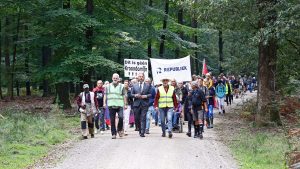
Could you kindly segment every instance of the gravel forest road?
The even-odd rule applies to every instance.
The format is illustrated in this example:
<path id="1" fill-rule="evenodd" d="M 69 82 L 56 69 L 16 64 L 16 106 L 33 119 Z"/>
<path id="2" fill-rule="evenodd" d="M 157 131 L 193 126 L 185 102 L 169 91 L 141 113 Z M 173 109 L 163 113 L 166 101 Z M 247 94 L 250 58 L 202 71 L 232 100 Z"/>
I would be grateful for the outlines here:
<path id="1" fill-rule="evenodd" d="M 150 134 L 143 138 L 140 137 L 137 132 L 133 131 L 135 129 L 130 129 L 127 136 L 113 140 L 111 138 L 110 131 L 107 131 L 103 134 L 96 134 L 95 138 L 84 140 L 77 142 L 65 151 L 61 151 L 64 153 L 62 158 L 54 164 L 47 166 L 48 165 L 36 166 L 35 168 L 69 169 L 221 169 L 235 169 L 239 167 L 227 148 L 218 137 L 214 129 L 205 129 L 203 141 L 192 137 L 187 137 L 185 133 L 187 130 L 187 122 L 184 126 L 184 133 L 174 133 L 172 139 L 161 137 L 161 131 L 160 127 L 152 125 L 150 129 Z M 217 124 L 222 119 L 222 115 L 219 115 L 215 109 L 215 121 L 216 127 L 222 127 Z M 241 99 L 236 99 L 231 107 L 226 107 L 227 112 L 241 102 Z"/>

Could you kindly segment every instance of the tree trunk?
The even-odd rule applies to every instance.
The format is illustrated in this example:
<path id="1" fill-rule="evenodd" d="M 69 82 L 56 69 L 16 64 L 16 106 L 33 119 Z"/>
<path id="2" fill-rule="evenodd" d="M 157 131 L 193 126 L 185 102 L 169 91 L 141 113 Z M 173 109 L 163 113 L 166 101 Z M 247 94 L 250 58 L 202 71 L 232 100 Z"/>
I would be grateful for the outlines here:
<path id="1" fill-rule="evenodd" d="M 52 51 L 51 48 L 47 47 L 48 46 L 43 46 L 42 49 L 42 67 L 45 68 L 48 64 L 50 60 Z M 48 79 L 44 77 L 43 82 L 43 93 L 42 97 L 46 97 L 49 96 L 49 84 Z"/>
<path id="2" fill-rule="evenodd" d="M 0 99 L 3 99 L 2 86 L 2 18 L 0 18 Z"/>
<path id="3" fill-rule="evenodd" d="M 223 31 L 219 30 L 219 72 L 220 74 L 223 73 L 222 62 L 223 64 L 223 58 L 224 60 L 223 55 L 223 43 L 224 45 L 222 32 Z"/>
<path id="4" fill-rule="evenodd" d="M 259 53 L 258 74 L 258 78 L 257 109 L 258 109 L 256 117 L 256 122 L 260 125 L 265 125 L 270 122 L 274 122 L 281 126 L 280 116 L 277 107 L 278 107 L 275 100 L 276 91 L 275 84 L 276 71 L 277 53 L 278 46 L 277 43 L 277 39 L 275 38 L 276 30 L 272 28 L 271 36 L 269 36 L 267 40 L 263 35 L 259 44 Z M 267 16 L 262 16 L 258 24 L 259 30 L 273 24 L 276 20 L 277 16 L 276 11 L 271 7 L 276 5 L 276 1 L 268 0 L 258 0 L 259 10 L 260 13 L 264 13 L 267 12 Z"/>
<path id="5" fill-rule="evenodd" d="M 91 51 L 92 51 L 93 43 L 92 45 L 93 29 L 92 27 L 88 27 L 86 31 L 87 47 L 88 50 Z M 87 14 L 90 16 L 94 15 L 93 14 L 94 5 L 93 4 L 93 0 L 86 0 L 86 6 Z"/>
<path id="6" fill-rule="evenodd" d="M 26 96 L 30 96 L 31 95 L 30 82 L 30 77 L 29 62 L 29 52 L 28 52 L 29 50 L 27 46 L 26 46 L 24 50 L 25 55 L 26 53 L 25 58 L 25 65 L 24 63 L 26 76 L 27 78 L 25 83 L 26 89 Z M 26 25 L 24 25 L 24 29 L 27 33 L 28 29 L 28 26 Z M 25 38 L 29 37 L 28 36 L 26 33 Z"/>
<path id="7" fill-rule="evenodd" d="M 183 8 L 181 5 L 180 8 L 178 11 L 178 16 L 177 14 L 178 19 L 178 23 L 182 25 L 184 24 L 183 21 Z M 180 47 L 176 47 L 175 54 L 175 58 L 180 58 Z M 181 39 L 183 39 L 184 33 L 183 35 L 183 31 L 180 31 L 178 34 Z"/>
<path id="8" fill-rule="evenodd" d="M 16 80 L 16 86 L 17 96 L 20 96 L 20 85 L 18 80 Z"/>
<path id="9" fill-rule="evenodd" d="M 69 88 L 69 83 L 67 82 L 61 82 L 56 84 L 56 97 L 54 101 L 58 101 L 57 102 L 60 106 L 60 108 L 65 109 L 70 109 L 71 107 L 70 97 Z M 65 0 L 63 4 L 63 9 L 69 9 L 71 5 L 70 2 L 70 0 Z"/>
<path id="10" fill-rule="evenodd" d="M 17 25 L 17 29 L 16 36 L 14 40 L 15 45 L 14 43 L 14 45 L 13 58 L 11 70 L 11 77 L 12 83 L 11 81 L 12 88 L 11 86 L 12 90 L 12 93 L 10 97 L 12 97 L 9 99 L 13 100 L 14 99 L 13 88 L 14 81 L 15 67 L 16 60 L 17 50 L 17 45 L 19 38 L 20 21 L 20 8 L 18 12 Z"/>
<path id="11" fill-rule="evenodd" d="M 196 49 L 195 54 L 195 58 L 193 63 L 195 64 L 194 68 L 193 69 L 194 73 L 199 74 L 199 63 L 198 58 L 199 52 L 198 54 L 198 49 Z M 196 16 L 196 12 L 194 12 L 192 22 L 192 27 L 196 29 L 198 28 L 198 24 Z M 193 37 L 193 40 L 196 45 L 198 44 L 198 37 L 196 32 Z M 195 5 L 199 2 L 196 0 L 194 2 Z"/>
<path id="12" fill-rule="evenodd" d="M 169 10 L 169 0 L 165 0 L 165 14 L 163 22 L 163 31 L 165 31 L 167 27 L 167 23 Z M 159 55 L 160 57 L 164 57 L 164 51 L 165 37 L 165 33 L 163 32 L 162 36 L 161 34 L 161 39 L 159 51 Z"/>
<path id="13" fill-rule="evenodd" d="M 9 35 L 8 37 L 9 31 L 8 33 L 9 27 L 8 29 L 10 22 L 9 24 L 9 19 L 10 18 L 6 17 L 5 26 L 5 33 L 4 42 L 5 58 L 5 70 L 7 85 L 8 90 L 7 94 L 8 98 L 11 98 L 13 95 L 13 90 L 12 86 L 13 86 L 11 77 L 11 64 L 10 59 L 9 42 Z"/>
<path id="14" fill-rule="evenodd" d="M 56 88 L 58 104 L 59 104 L 60 108 L 64 109 L 68 109 L 72 108 L 71 105 L 70 101 L 69 88 L 69 83 L 67 82 L 64 82 L 56 84 Z"/>

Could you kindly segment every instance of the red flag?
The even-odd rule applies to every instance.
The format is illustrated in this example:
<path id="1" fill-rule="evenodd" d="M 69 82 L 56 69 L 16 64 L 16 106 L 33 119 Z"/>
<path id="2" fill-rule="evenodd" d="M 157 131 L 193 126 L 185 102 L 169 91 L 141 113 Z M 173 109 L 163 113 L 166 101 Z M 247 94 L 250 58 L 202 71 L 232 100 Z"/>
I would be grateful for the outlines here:
<path id="1" fill-rule="evenodd" d="M 204 58 L 203 63 L 202 75 L 206 75 L 208 72 L 207 66 L 205 60 Z"/>

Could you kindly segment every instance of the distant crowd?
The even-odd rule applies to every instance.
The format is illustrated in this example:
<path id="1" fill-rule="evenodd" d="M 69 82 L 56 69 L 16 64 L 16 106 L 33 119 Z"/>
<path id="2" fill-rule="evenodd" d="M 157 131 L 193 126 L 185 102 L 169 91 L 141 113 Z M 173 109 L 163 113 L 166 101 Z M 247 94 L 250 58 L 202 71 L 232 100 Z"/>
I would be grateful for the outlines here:
<path id="1" fill-rule="evenodd" d="M 216 77 L 209 73 L 204 76 L 192 75 L 192 81 L 188 82 L 177 81 L 168 77 L 161 78 L 161 83 L 154 85 L 149 77 L 145 79 L 144 73 L 140 72 L 137 77 L 130 80 L 122 80 L 117 73 L 112 75 L 112 82 L 98 80 L 96 87 L 92 91 L 87 83 L 83 85 L 83 92 L 77 97 L 78 111 L 80 112 L 82 135 L 83 139 L 87 139 L 89 134 L 93 138 L 98 132 L 102 133 L 106 130 L 111 130 L 112 139 L 116 139 L 118 134 L 120 137 L 127 136 L 130 128 L 134 128 L 138 133 L 140 137 L 150 134 L 151 123 L 161 127 L 162 137 L 172 138 L 174 131 L 183 132 L 183 125 L 186 121 L 188 124 L 188 130 L 185 135 L 192 137 L 192 126 L 194 129 L 193 137 L 202 139 L 205 126 L 209 129 L 213 128 L 214 112 L 214 108 L 217 108 L 219 114 L 225 115 L 225 102 L 228 106 L 233 103 L 233 99 L 237 98 L 248 90 L 251 92 L 257 88 L 257 82 L 255 77 L 239 76 L 225 76 L 223 73 Z"/>

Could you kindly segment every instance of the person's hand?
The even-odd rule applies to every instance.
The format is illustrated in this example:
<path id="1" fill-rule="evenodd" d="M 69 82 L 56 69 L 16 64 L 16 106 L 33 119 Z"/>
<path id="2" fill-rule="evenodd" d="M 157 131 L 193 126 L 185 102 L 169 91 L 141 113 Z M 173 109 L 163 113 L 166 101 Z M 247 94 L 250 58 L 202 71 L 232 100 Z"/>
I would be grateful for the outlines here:
<path id="1" fill-rule="evenodd" d="M 82 105 L 81 108 L 85 109 L 86 107 L 86 105 Z"/>
<path id="2" fill-rule="evenodd" d="M 141 98 L 141 95 L 139 94 L 135 94 L 136 99 L 137 98 Z"/>
<path id="3" fill-rule="evenodd" d="M 181 111 L 180 116 L 181 119 L 183 117 L 183 113 Z"/>
<path id="4" fill-rule="evenodd" d="M 105 104 L 104 102 L 103 107 L 106 108 L 106 103 Z"/>
<path id="5" fill-rule="evenodd" d="M 125 110 L 129 107 L 127 105 L 124 105 L 124 110 Z"/>
<path id="6" fill-rule="evenodd" d="M 192 113 L 190 114 L 194 114 L 194 112 L 192 108 L 190 112 Z"/>
<path id="7" fill-rule="evenodd" d="M 141 97 L 142 99 L 146 99 L 147 97 L 147 95 L 142 95 Z"/>
<path id="8" fill-rule="evenodd" d="M 176 108 L 175 107 L 174 112 L 177 112 L 178 110 L 178 108 Z"/>
<path id="9" fill-rule="evenodd" d="M 209 109 L 205 108 L 205 112 L 208 112 L 208 110 Z"/>
<path id="10" fill-rule="evenodd" d="M 159 112 L 159 108 L 157 107 L 155 107 L 155 111 Z"/>

